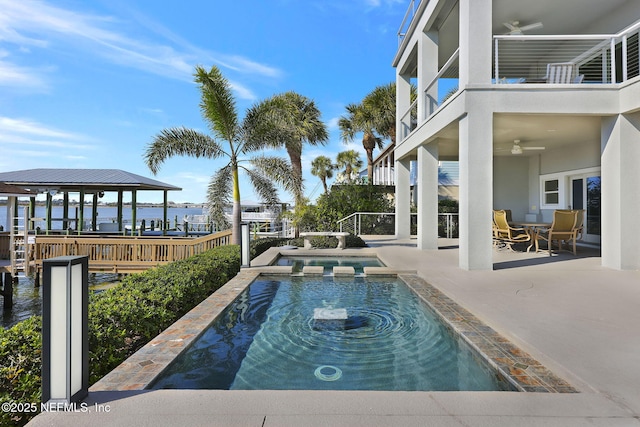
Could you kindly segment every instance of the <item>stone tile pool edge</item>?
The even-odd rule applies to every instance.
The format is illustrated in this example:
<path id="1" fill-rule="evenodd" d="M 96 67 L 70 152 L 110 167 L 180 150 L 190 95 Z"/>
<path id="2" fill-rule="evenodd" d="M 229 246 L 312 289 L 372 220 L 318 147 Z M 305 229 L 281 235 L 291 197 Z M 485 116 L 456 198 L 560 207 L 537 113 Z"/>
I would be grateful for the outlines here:
<path id="1" fill-rule="evenodd" d="M 397 276 L 404 282 L 442 319 L 444 323 L 464 340 L 481 358 L 485 360 L 520 392 L 566 393 L 574 393 L 579 392 L 568 383 L 551 372 L 528 354 L 524 352 L 477 318 L 413 272 L 405 272 L 383 267 L 367 267 L 364 274 L 368 276 Z M 258 268 L 244 269 L 231 280 L 100 380 L 90 387 L 91 392 L 108 391 L 144 390 L 165 370 L 174 359 L 205 331 L 205 330 L 242 291 L 262 274 L 291 276 L 292 267 L 273 266 Z"/>

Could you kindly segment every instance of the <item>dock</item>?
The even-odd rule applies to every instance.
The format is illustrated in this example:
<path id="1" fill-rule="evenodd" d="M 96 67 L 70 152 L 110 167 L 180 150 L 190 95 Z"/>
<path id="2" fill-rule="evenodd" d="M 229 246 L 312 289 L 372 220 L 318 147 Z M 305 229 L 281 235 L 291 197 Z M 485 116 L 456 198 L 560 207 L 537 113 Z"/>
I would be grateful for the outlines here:
<path id="1" fill-rule="evenodd" d="M 42 264 L 44 259 L 62 256 L 77 256 L 86 255 L 89 259 L 89 273 L 138 273 L 157 266 L 184 259 L 206 251 L 215 247 L 230 244 L 231 238 L 231 229 L 220 232 L 194 237 L 157 236 L 86 235 L 29 235 L 28 242 L 26 246 L 26 258 L 22 268 L 17 269 L 13 268 L 10 259 L 0 259 L 0 272 L 8 272 L 15 276 L 19 273 L 27 274 L 31 272 L 39 273 L 42 269 Z"/>

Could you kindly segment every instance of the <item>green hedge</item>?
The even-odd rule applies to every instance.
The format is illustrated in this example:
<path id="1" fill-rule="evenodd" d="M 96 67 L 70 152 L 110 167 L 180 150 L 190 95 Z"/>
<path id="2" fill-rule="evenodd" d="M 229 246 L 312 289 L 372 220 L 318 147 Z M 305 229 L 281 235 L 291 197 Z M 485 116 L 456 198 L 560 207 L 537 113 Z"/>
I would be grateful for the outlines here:
<path id="1" fill-rule="evenodd" d="M 41 396 L 41 369 L 42 365 L 41 350 L 42 346 L 41 329 L 41 318 L 37 316 L 23 321 L 8 329 L 0 328 L 0 404 L 36 404 L 39 412 Z M 11 412 L 3 410 L 0 414 L 0 426 L 23 425 L 36 414 L 28 411 L 22 412 Z"/>
<path id="2" fill-rule="evenodd" d="M 121 285 L 101 293 L 92 295 L 90 299 L 89 314 L 90 384 L 97 381 L 236 275 L 240 268 L 240 252 L 238 246 L 223 246 L 193 257 L 149 270 L 143 273 L 126 276 Z M 0 329 L 0 402 L 35 403 L 39 404 L 41 396 L 41 317 L 34 317 L 7 329 Z M 0 412 L 0 425 L 23 425 L 35 414 Z"/>

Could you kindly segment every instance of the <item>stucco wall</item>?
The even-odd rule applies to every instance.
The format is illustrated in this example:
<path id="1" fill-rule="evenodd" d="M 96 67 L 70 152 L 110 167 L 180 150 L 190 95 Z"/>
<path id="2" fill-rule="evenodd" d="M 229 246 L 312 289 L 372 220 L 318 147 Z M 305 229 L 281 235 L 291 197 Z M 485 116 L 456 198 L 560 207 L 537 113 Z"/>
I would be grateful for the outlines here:
<path id="1" fill-rule="evenodd" d="M 600 141 L 586 141 L 577 145 L 570 145 L 550 150 L 546 150 L 540 154 L 540 173 L 544 175 L 553 173 L 597 167 L 600 166 L 600 158 L 601 154 Z"/>
<path id="2" fill-rule="evenodd" d="M 529 161 L 527 157 L 523 156 L 494 157 L 493 191 L 494 209 L 511 209 L 513 221 L 523 221 L 528 210 L 529 198 Z"/>

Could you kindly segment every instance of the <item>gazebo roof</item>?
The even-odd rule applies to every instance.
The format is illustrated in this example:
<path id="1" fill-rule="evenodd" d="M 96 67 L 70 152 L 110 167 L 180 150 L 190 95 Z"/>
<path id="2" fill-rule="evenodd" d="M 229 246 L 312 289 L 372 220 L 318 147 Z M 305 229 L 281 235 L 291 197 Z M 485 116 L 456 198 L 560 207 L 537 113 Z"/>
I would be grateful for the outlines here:
<path id="1" fill-rule="evenodd" d="M 7 184 L 3 182 L 0 182 L 0 196 L 6 197 L 7 196 L 17 196 L 15 197 L 35 195 L 28 190 L 13 185 Z"/>
<path id="2" fill-rule="evenodd" d="M 121 170 L 115 169 L 29 169 L 24 170 L 0 173 L 0 183 L 4 183 L 24 189 L 28 189 L 35 193 L 53 190 L 71 192 L 83 190 L 87 192 L 97 191 L 142 190 L 182 190 L 182 188 Z"/>

